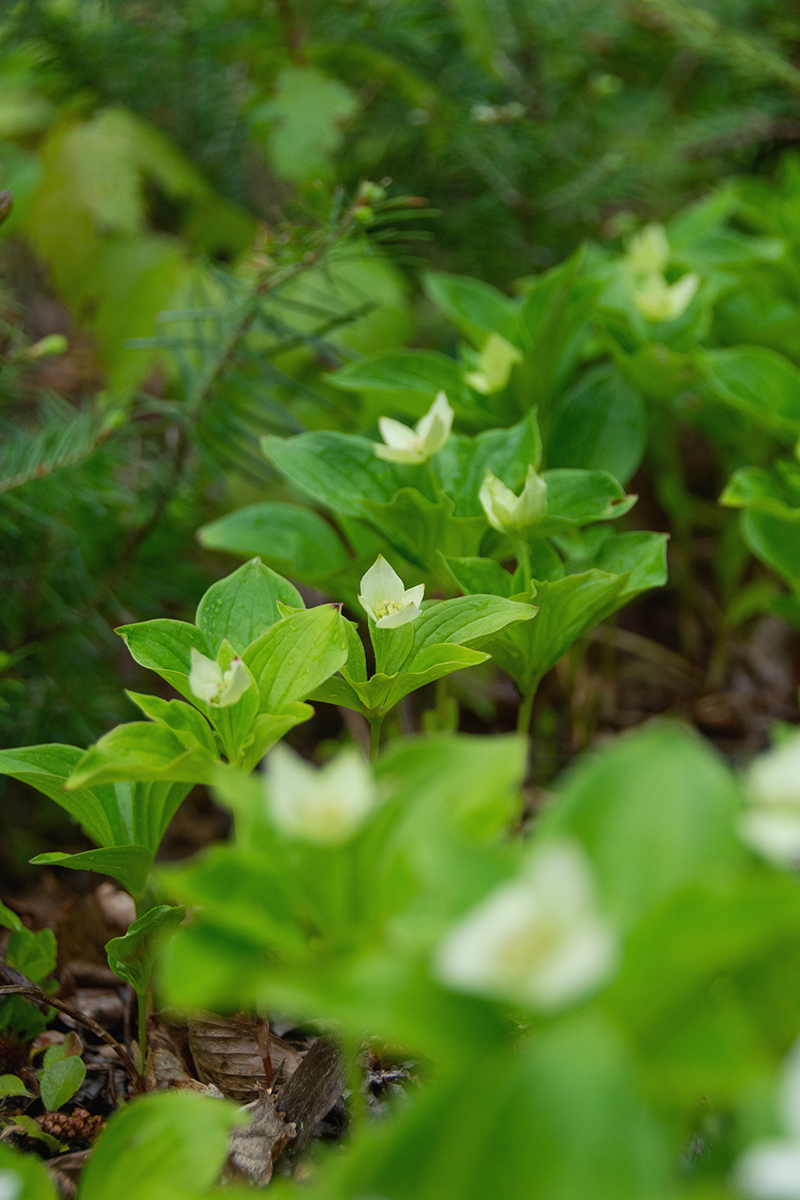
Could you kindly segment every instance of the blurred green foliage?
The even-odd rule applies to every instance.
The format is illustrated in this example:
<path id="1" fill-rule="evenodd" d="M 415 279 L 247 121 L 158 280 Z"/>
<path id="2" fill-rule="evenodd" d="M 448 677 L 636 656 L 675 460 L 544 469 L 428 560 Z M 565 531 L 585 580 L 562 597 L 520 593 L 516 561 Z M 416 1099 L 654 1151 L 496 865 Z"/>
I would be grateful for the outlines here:
<path id="1" fill-rule="evenodd" d="M 242 210 L 262 216 L 286 195 L 286 184 L 333 179 L 353 188 L 360 177 L 392 176 L 400 191 L 427 196 L 442 212 L 435 254 L 450 267 L 500 282 L 553 263 L 587 234 L 619 232 L 636 214 L 662 217 L 724 173 L 767 165 L 778 147 L 797 138 L 799 72 L 792 62 L 800 39 L 800 10 L 794 0 L 711 0 L 702 6 L 669 0 L 552 3 L 547 0 L 404 0 L 398 3 L 362 0 L 226 0 L 213 4 L 187 0 L 92 3 L 21 0 L 7 8 L 3 21 L 4 81 L 0 98 L 0 133 L 27 147 L 42 134 L 108 109 L 136 114 L 173 140 L 195 165 L 198 173 L 161 174 L 156 224 L 165 233 L 190 223 L 192 239 L 227 254 L 246 229 Z M 36 169 L 16 150 L 16 169 L 29 183 Z"/>

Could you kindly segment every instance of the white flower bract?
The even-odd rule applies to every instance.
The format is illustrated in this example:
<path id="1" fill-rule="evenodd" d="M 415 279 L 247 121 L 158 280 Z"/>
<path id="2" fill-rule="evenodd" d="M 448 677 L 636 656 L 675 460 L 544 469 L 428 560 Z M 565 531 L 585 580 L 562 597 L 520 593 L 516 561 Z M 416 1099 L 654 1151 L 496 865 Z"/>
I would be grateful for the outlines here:
<path id="1" fill-rule="evenodd" d="M 247 689 L 251 686 L 252 680 L 241 659 L 235 658 L 224 672 L 219 664 L 192 647 L 191 652 L 191 668 L 189 676 L 189 685 L 192 692 L 197 698 L 211 705 L 222 707 L 230 706 L 237 702 Z"/>
<path id="2" fill-rule="evenodd" d="M 463 378 L 473 389 L 483 394 L 488 395 L 500 390 L 507 384 L 513 365 L 522 360 L 522 353 L 499 333 L 491 332 L 479 356 L 477 369 L 464 374 Z"/>
<path id="3" fill-rule="evenodd" d="M 546 844 L 532 858 L 524 875 L 501 886 L 464 918 L 437 950 L 433 971 L 440 981 L 456 989 L 512 1002 L 545 1011 L 556 1009 L 593 991 L 610 977 L 618 957 L 614 934 L 596 908 L 590 867 L 582 851 L 572 842 L 559 841 Z"/>
<path id="4" fill-rule="evenodd" d="M 664 227 L 657 223 L 649 223 L 630 239 L 625 257 L 626 264 L 633 273 L 645 275 L 662 273 L 669 261 L 670 250 Z"/>
<path id="5" fill-rule="evenodd" d="M 383 556 L 379 555 L 376 561 L 362 578 L 359 602 L 378 628 L 395 628 L 412 621 L 419 616 L 425 585 L 421 584 L 407 590 L 400 578 Z"/>
<path id="6" fill-rule="evenodd" d="M 685 312 L 698 289 L 700 282 L 699 276 L 694 273 L 687 273 L 674 283 L 670 285 L 661 274 L 653 274 L 635 285 L 632 290 L 633 301 L 637 308 L 648 321 L 657 322 L 674 320 Z"/>
<path id="7" fill-rule="evenodd" d="M 764 857 L 775 864 L 788 867 L 800 865 L 800 736 L 793 739 L 771 750 L 754 761 L 745 776 L 745 787 L 751 804 L 739 820 L 739 832 L 744 841 Z"/>
<path id="8" fill-rule="evenodd" d="M 24 1182 L 21 1176 L 16 1171 L 9 1169 L 0 1170 L 0 1200 L 20 1200 L 23 1194 Z"/>
<path id="9" fill-rule="evenodd" d="M 454 414 L 443 391 L 438 393 L 430 409 L 417 423 L 413 429 L 392 418 L 380 417 L 378 424 L 384 444 L 375 444 L 375 452 L 378 457 L 387 461 L 406 464 L 417 464 L 426 462 L 443 448 L 450 435 Z"/>
<path id="10" fill-rule="evenodd" d="M 758 1200 L 800 1200 L 800 1043 L 796 1043 L 785 1062 L 781 1083 L 779 1109 L 782 1125 L 788 1136 L 784 1138 L 771 1138 L 760 1141 L 747 1150 L 739 1159 L 734 1169 L 734 1181 L 737 1191 Z"/>
<path id="11" fill-rule="evenodd" d="M 521 534 L 534 528 L 540 524 L 547 510 L 547 485 L 532 465 L 529 465 L 524 487 L 519 497 L 491 472 L 487 471 L 479 493 L 479 499 L 488 520 L 496 531 L 514 534 Z"/>
<path id="12" fill-rule="evenodd" d="M 273 823 L 282 834 L 290 838 L 320 845 L 335 845 L 349 840 L 375 805 L 376 794 L 371 769 L 356 749 L 345 749 L 323 768 L 315 768 L 284 745 L 279 743 L 267 757 L 266 780 L 268 810 Z"/>
<path id="13" fill-rule="evenodd" d="M 625 257 L 625 272 L 632 300 L 639 312 L 651 323 L 674 320 L 685 312 L 699 287 L 700 279 L 696 273 L 687 273 L 674 283 L 668 283 L 664 275 L 670 256 L 670 248 L 663 225 L 655 223 L 646 226 L 631 239 Z"/>

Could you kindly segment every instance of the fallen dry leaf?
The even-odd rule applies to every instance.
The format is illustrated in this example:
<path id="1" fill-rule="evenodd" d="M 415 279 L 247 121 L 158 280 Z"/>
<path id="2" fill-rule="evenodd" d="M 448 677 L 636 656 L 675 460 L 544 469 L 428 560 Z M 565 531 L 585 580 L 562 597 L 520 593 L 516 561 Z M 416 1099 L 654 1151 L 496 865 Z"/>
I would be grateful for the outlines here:
<path id="1" fill-rule="evenodd" d="M 299 1154 L 314 1134 L 317 1126 L 330 1111 L 343 1093 L 346 1082 L 345 1068 L 340 1051 L 334 1039 L 326 1035 L 319 1038 L 305 1056 L 297 1070 L 276 1097 L 276 1101 L 288 1120 L 296 1125 L 296 1138 L 291 1150 L 292 1154 Z"/>
<path id="2" fill-rule="evenodd" d="M 148 1062 L 145 1080 L 145 1090 L 150 1091 L 180 1088 L 191 1090 L 219 1099 L 223 1094 L 215 1085 L 200 1082 L 190 1074 L 183 1059 L 173 1041 L 167 1026 L 158 1017 L 150 1016 L 147 1023 L 148 1045 Z"/>
<path id="3" fill-rule="evenodd" d="M 230 1180 L 239 1175 L 245 1175 L 252 1184 L 261 1185 L 268 1183 L 272 1175 L 273 1164 L 289 1141 L 295 1137 L 296 1131 L 294 1123 L 284 1121 L 284 1114 L 277 1111 L 272 1095 L 264 1091 L 258 1099 L 243 1107 L 243 1111 L 252 1114 L 252 1120 L 248 1127 L 233 1129 L 229 1142 L 229 1164 L 225 1177 Z"/>
<path id="4" fill-rule="evenodd" d="M 269 1037 L 269 1057 L 274 1075 L 272 1079 L 267 1079 L 259 1046 L 259 1026 L 254 1019 L 252 1023 L 223 1017 L 208 1013 L 193 1014 L 189 1021 L 189 1044 L 200 1080 L 216 1085 L 224 1095 L 243 1102 L 248 1102 L 258 1097 L 262 1089 L 291 1077 L 302 1061 L 302 1056 L 293 1046 L 274 1035 Z"/>

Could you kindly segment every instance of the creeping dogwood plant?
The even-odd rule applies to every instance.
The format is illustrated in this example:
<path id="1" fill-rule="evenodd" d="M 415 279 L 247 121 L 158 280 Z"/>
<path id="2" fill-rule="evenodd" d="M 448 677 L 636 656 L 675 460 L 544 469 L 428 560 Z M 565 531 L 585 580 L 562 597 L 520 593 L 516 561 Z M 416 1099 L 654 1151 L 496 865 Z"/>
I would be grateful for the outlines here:
<path id="1" fill-rule="evenodd" d="M 569 841 L 548 844 L 532 858 L 524 875 L 496 889 L 456 927 L 439 949 L 434 970 L 443 982 L 459 990 L 517 1002 L 541 1010 L 556 1009 L 599 987 L 611 975 L 617 957 L 613 932 L 597 910 L 589 865 L 580 849 Z"/>
<path id="2" fill-rule="evenodd" d="M 450 436 L 454 414 L 444 392 L 439 392 L 429 410 L 412 429 L 392 418 L 380 417 L 378 424 L 384 444 L 375 443 L 375 453 L 380 458 L 393 463 L 417 464 L 426 462 L 442 449 Z"/>
<path id="3" fill-rule="evenodd" d="M 533 465 L 529 465 L 523 490 L 519 497 L 490 471 L 487 471 L 479 493 L 479 500 L 489 522 L 497 532 L 517 535 L 529 532 L 541 523 L 547 511 L 547 484 L 535 469 Z"/>
<path id="4" fill-rule="evenodd" d="M 331 845 L 347 841 L 357 830 L 375 804 L 375 788 L 371 770 L 359 752 L 353 748 L 343 750 L 330 762 L 319 769 L 312 766 L 282 743 L 272 750 L 267 760 L 267 785 L 268 811 L 275 826 L 287 837 L 316 844 Z"/>
<path id="5" fill-rule="evenodd" d="M 251 685 L 252 681 L 241 659 L 235 656 L 230 665 L 224 672 L 219 663 L 199 652 L 195 647 L 191 647 L 190 653 L 191 667 L 189 678 L 189 686 L 193 695 L 209 704 L 226 707 L 234 704 Z"/>
<path id="6" fill-rule="evenodd" d="M 401 579 L 383 556 L 379 555 L 376 561 L 362 578 L 359 601 L 378 629 L 387 629 L 399 627 L 416 619 L 420 612 L 420 606 L 426 585 L 421 584 L 409 589 L 405 588 Z"/>

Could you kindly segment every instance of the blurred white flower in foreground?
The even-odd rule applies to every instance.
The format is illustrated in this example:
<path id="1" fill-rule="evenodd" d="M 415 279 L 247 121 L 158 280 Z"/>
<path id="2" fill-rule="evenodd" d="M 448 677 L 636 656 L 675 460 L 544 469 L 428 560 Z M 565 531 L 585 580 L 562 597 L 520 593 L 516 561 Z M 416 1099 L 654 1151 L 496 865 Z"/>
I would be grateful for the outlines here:
<path id="1" fill-rule="evenodd" d="M 221 707 L 227 707 L 237 702 L 247 689 L 251 686 L 252 680 L 240 658 L 235 658 L 224 672 L 219 664 L 192 647 L 191 652 L 191 668 L 189 676 L 189 686 L 195 696 L 209 704 Z"/>
<path id="2" fill-rule="evenodd" d="M 375 804 L 375 787 L 371 769 L 358 750 L 351 748 L 343 750 L 322 768 L 313 767 L 283 744 L 278 744 L 267 757 L 266 776 L 268 811 L 275 826 L 287 837 L 321 845 L 331 845 L 345 842 L 354 834 Z"/>
<path id="3" fill-rule="evenodd" d="M 445 394 L 442 390 L 436 397 L 430 409 L 417 423 L 413 429 L 391 418 L 381 417 L 378 422 L 380 432 L 385 444 L 375 444 L 375 453 L 379 458 L 396 463 L 417 464 L 426 462 L 443 448 L 451 432 L 454 414 Z"/>
<path id="4" fill-rule="evenodd" d="M 482 394 L 488 395 L 500 390 L 507 384 L 513 365 L 522 360 L 522 353 L 499 333 L 491 332 L 479 356 L 477 370 L 465 373 L 463 378 L 471 387 Z"/>
<path id="5" fill-rule="evenodd" d="M 614 934 L 597 910 L 590 866 L 581 849 L 573 842 L 559 841 L 546 844 L 531 858 L 523 876 L 499 887 L 465 917 L 438 949 L 433 972 L 444 983 L 456 989 L 545 1010 L 556 1009 L 596 989 L 611 976 L 618 957 Z"/>
<path id="6" fill-rule="evenodd" d="M 23 1193 L 24 1182 L 22 1178 L 16 1171 L 9 1169 L 0 1170 L 0 1200 L 20 1200 Z"/>
<path id="7" fill-rule="evenodd" d="M 519 497 L 489 470 L 479 491 L 479 499 L 488 520 L 495 530 L 511 534 L 523 534 L 539 525 L 547 512 L 547 484 L 531 464 L 527 473 L 524 487 Z"/>
<path id="8" fill-rule="evenodd" d="M 796 1043 L 786 1060 L 779 1097 L 779 1116 L 787 1137 L 766 1139 L 755 1144 L 740 1157 L 735 1168 L 733 1181 L 738 1192 L 761 1200 L 800 1200 L 800 1043 Z"/>
<path id="9" fill-rule="evenodd" d="M 740 835 L 751 847 L 775 864 L 785 866 L 800 865 L 800 735 L 757 758 L 750 767 L 745 777 L 750 806 L 740 820 Z"/>
<path id="10" fill-rule="evenodd" d="M 426 585 L 420 584 L 407 590 L 400 578 L 383 556 L 379 555 L 372 567 L 366 572 L 361 581 L 361 591 L 358 597 L 360 603 L 378 628 L 394 628 L 412 621 L 420 614 L 420 606 Z"/>

